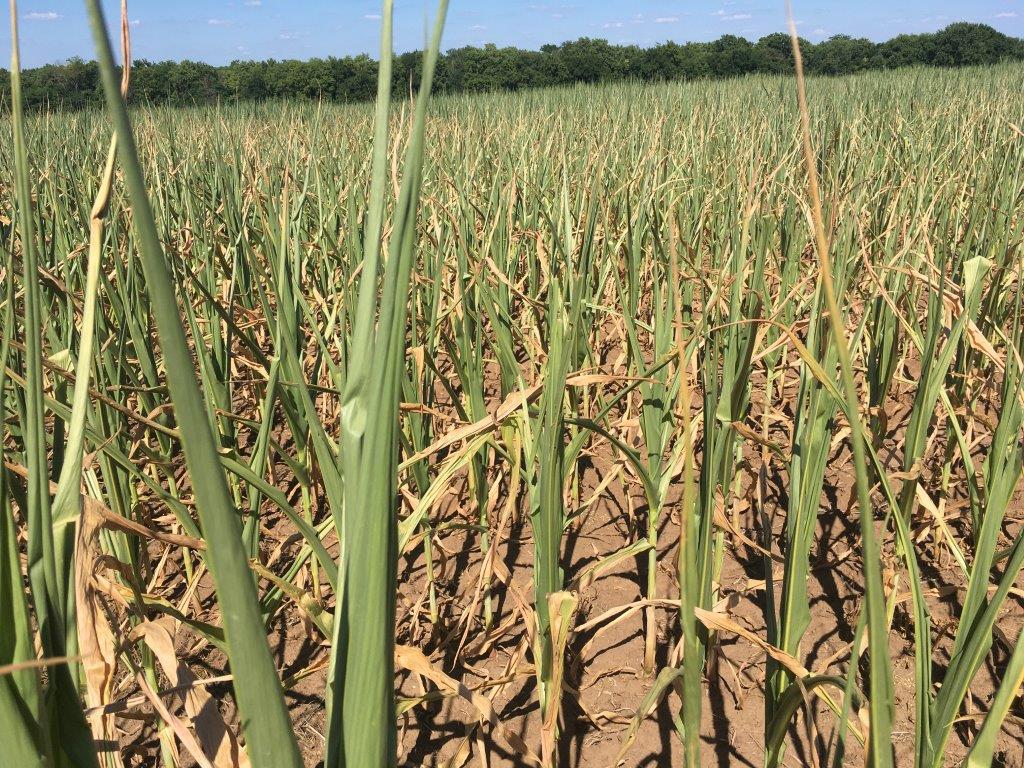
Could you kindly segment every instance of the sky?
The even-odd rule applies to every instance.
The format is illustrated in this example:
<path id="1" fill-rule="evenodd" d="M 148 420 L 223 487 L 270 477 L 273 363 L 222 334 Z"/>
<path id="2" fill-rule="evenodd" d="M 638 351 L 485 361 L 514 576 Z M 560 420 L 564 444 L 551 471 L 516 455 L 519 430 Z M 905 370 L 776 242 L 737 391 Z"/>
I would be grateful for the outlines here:
<path id="1" fill-rule="evenodd" d="M 221 65 L 236 59 L 305 58 L 377 53 L 381 0 L 128 0 L 134 57 L 156 61 L 190 59 Z M 752 40 L 785 27 L 784 0 L 451 0 L 442 49 L 487 43 L 532 48 L 585 36 L 602 38 L 618 44 L 652 45 L 665 41 L 703 41 L 734 33 Z M 882 41 L 898 34 L 935 31 L 952 22 L 966 20 L 986 23 L 1008 34 L 1024 38 L 1024 0 L 793 0 L 795 18 L 801 35 L 815 42 L 840 33 Z M 23 67 L 60 62 L 76 55 L 90 60 L 94 54 L 82 0 L 20 0 L 18 7 Z M 395 48 L 399 52 L 423 47 L 428 17 L 436 10 L 437 0 L 395 0 Z M 0 56 L 6 64 L 10 35 L 7 23 L 0 25 Z M 119 0 L 102 0 L 110 22 L 119 18 Z"/>

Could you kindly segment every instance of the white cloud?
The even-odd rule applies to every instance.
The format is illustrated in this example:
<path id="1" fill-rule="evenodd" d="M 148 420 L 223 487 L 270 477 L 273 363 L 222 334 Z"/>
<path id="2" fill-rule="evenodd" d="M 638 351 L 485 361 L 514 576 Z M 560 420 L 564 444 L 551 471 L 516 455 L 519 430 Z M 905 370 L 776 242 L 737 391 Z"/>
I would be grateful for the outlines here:
<path id="1" fill-rule="evenodd" d="M 477 24 L 470 27 L 471 32 L 472 31 L 485 31 L 487 30 L 487 26 L 479 24 Z"/>
<path id="2" fill-rule="evenodd" d="M 61 18 L 61 14 L 53 11 L 46 11 L 44 12 L 30 12 L 24 15 L 25 20 L 46 21 L 53 21 Z"/>
<path id="3" fill-rule="evenodd" d="M 382 15 L 374 13 L 368 13 L 363 16 L 364 19 L 373 21 L 377 21 L 382 19 Z"/>
<path id="4" fill-rule="evenodd" d="M 995 14 L 994 18 L 1000 19 L 1009 18 L 1017 18 L 1017 13 L 1013 11 L 1009 11 L 1007 12 L 1002 12 Z"/>
<path id="5" fill-rule="evenodd" d="M 129 21 L 129 25 L 133 27 L 137 27 L 141 24 L 141 20 L 139 19 L 134 19 Z"/>
<path id="6" fill-rule="evenodd" d="M 604 29 L 620 28 L 623 27 L 623 23 L 620 20 L 615 22 L 607 22 L 602 25 Z"/>
<path id="7" fill-rule="evenodd" d="M 748 20 L 752 18 L 752 15 L 748 13 L 741 13 L 727 14 L 723 11 L 719 10 L 714 15 L 723 21 L 731 21 Z"/>
<path id="8" fill-rule="evenodd" d="M 821 35 L 826 34 L 827 30 L 823 28 L 819 27 L 812 30 L 812 34 Z"/>
<path id="9" fill-rule="evenodd" d="M 208 25 L 213 26 L 230 26 L 232 22 L 228 20 L 217 18 L 211 18 L 207 20 Z"/>
<path id="10" fill-rule="evenodd" d="M 567 3 L 557 4 L 535 3 L 528 6 L 529 10 L 545 14 L 554 19 L 561 19 L 566 18 L 568 12 L 574 13 L 580 9 L 580 5 Z"/>
<path id="11" fill-rule="evenodd" d="M 245 0 L 243 5 L 250 7 L 258 7 L 262 5 L 262 0 Z"/>
<path id="12" fill-rule="evenodd" d="M 655 19 L 655 23 L 659 24 L 674 23 L 678 22 L 679 18 L 675 16 L 671 16 L 669 17 L 658 17 Z"/>

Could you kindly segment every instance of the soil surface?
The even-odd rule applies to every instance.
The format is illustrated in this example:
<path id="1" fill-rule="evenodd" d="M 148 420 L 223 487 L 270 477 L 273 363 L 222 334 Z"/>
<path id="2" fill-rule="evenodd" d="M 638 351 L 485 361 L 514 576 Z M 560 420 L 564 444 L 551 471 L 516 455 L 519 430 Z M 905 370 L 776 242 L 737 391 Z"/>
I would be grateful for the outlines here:
<path id="1" fill-rule="evenodd" d="M 506 475 L 495 475 L 488 510 L 496 551 L 489 602 L 480 587 L 484 558 L 479 535 L 466 527 L 478 523 L 464 471 L 433 510 L 433 608 L 422 539 L 414 539 L 400 560 L 396 636 L 400 645 L 420 650 L 435 670 L 486 697 L 501 728 L 481 723 L 479 711 L 458 695 L 437 696 L 438 685 L 399 664 L 395 680 L 401 699 L 399 758 L 401 766 L 526 766 L 525 748 L 539 755 L 541 726 L 528 632 L 531 619 L 533 544 L 524 489 L 510 502 Z M 643 709 L 659 671 L 678 663 L 679 626 L 676 606 L 666 601 L 652 610 L 639 605 L 647 582 L 647 554 L 624 557 L 591 580 L 579 577 L 605 557 L 637 541 L 646 529 L 647 513 L 637 479 L 602 440 L 583 453 L 578 481 L 567 494 L 567 510 L 575 516 L 563 539 L 563 570 L 579 604 L 567 649 L 559 765 L 601 768 L 682 765 L 681 744 L 673 722 L 680 701 L 671 689 L 654 708 Z M 848 441 L 834 441 L 812 553 L 809 593 L 812 614 L 799 661 L 814 672 L 845 676 L 862 604 L 860 530 Z M 716 609 L 759 638 L 765 638 L 766 519 L 771 523 L 772 578 L 780 580 L 787 482 L 784 461 L 748 442 L 737 468 L 735 491 L 720 526 L 726 545 Z M 715 633 L 704 676 L 702 763 L 710 767 L 763 765 L 766 655 L 762 649 L 738 633 Z M 324 748 L 324 694 L 328 649 L 325 638 L 293 604 L 284 605 L 270 634 L 306 764 L 320 766 Z M 913 764 L 914 641 L 901 570 L 890 545 L 883 554 L 888 594 L 896 589 L 890 645 L 895 687 L 894 740 L 898 766 Z M 1019 592 L 1011 597 L 997 626 L 995 648 L 979 674 L 947 750 L 948 766 L 960 763 L 988 705 L 1024 619 Z M 946 550 L 934 545 L 921 563 L 931 612 L 936 681 L 947 664 L 965 579 Z M 829 765 L 836 759 L 838 718 L 819 698 L 811 698 L 789 729 L 784 766 Z M 658 598 L 678 597 L 678 477 L 658 523 Z M 179 626 L 176 650 L 200 676 L 229 673 L 224 655 Z M 899 471 L 899 445 L 913 385 L 906 378 L 886 412 L 889 438 L 879 450 L 892 472 Z M 262 540 L 263 561 L 272 567 L 296 551 L 297 540 L 287 520 L 270 513 Z M 160 743 L 151 722 L 122 721 L 129 765 L 150 765 Z M 997 765 L 1024 766 L 1023 720 L 1011 713 L 999 741 Z M 947 499 L 948 525 L 960 535 L 966 531 L 965 504 L 953 490 Z M 864 754 L 854 732 L 864 728 L 855 710 L 842 764 L 863 764 Z M 208 686 L 228 724 L 238 727 L 228 683 Z M 644 670 L 645 634 L 652 618 L 657 641 L 654 673 Z M 202 578 L 194 600 L 217 620 L 209 575 Z M 1003 533 L 1014 536 L 1024 515 L 1018 490 Z M 769 437 L 786 445 L 788 426 L 781 418 Z M 881 533 L 882 500 L 875 487 L 876 524 Z M 756 383 L 750 421 L 760 419 Z M 866 656 L 859 657 L 859 686 L 867 672 Z M 486 628 L 483 615 L 488 602 L 492 616 Z M 337 553 L 337 540 L 327 539 L 329 551 Z"/>

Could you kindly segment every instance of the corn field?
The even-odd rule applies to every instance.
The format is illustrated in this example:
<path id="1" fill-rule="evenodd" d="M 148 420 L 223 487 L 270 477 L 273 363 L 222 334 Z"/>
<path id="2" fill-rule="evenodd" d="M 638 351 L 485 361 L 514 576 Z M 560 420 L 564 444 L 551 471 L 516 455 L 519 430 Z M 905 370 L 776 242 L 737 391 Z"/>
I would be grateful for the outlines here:
<path id="1" fill-rule="evenodd" d="M 0 764 L 15 766 L 348 766 L 953 766 L 1023 765 L 1024 508 L 1019 491 L 1024 455 L 1024 325 L 1020 287 L 1024 228 L 1024 67 L 904 71 L 831 79 L 757 76 L 725 82 L 603 85 L 467 97 L 427 97 L 446 4 L 441 3 L 418 97 L 390 103 L 390 1 L 385 6 L 377 105 L 273 104 L 128 111 L 98 2 L 89 0 L 108 110 L 23 114 L 14 59 L 11 112 L 0 158 L 2 281 L 0 540 Z"/>

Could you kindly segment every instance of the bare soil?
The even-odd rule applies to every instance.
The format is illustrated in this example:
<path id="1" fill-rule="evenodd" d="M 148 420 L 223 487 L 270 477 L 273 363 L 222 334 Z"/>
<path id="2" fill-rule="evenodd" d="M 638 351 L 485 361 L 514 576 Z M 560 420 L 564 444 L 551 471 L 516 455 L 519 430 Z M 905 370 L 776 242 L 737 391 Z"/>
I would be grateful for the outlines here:
<path id="1" fill-rule="evenodd" d="M 434 540 L 437 622 L 431 620 L 423 546 L 416 546 L 399 561 L 398 643 L 417 647 L 446 675 L 488 696 L 503 726 L 539 754 L 540 721 L 522 606 L 532 601 L 533 542 L 522 488 L 496 552 L 507 570 L 492 582 L 492 630 L 484 631 L 478 588 L 482 557 L 478 534 L 457 528 L 442 529 Z M 625 745 L 632 721 L 655 680 L 642 669 L 647 611 L 637 610 L 571 637 L 568 652 L 559 764 L 567 767 L 664 766 L 681 764 L 681 746 L 672 721 L 680 703 L 672 692 L 640 724 L 630 745 Z M 831 457 L 811 561 L 810 587 L 811 619 L 799 661 L 814 671 L 845 675 L 863 598 L 859 523 L 853 503 L 852 461 L 846 441 L 839 441 Z M 765 653 L 746 639 L 724 632 L 715 635 L 705 674 L 703 720 L 704 766 L 757 766 L 763 763 Z M 460 697 L 419 698 L 437 689 L 433 683 L 399 668 L 396 685 L 403 700 L 417 700 L 400 717 L 400 766 L 517 766 L 526 764 L 519 751 Z M 617 475 L 565 534 L 563 567 L 570 583 L 587 565 L 638 540 L 646 514 L 636 481 L 623 470 L 606 443 L 598 442 L 585 457 L 574 499 L 588 500 L 611 472 Z M 284 677 L 301 676 L 286 693 L 307 766 L 322 764 L 327 643 L 293 605 L 286 605 L 272 629 L 272 644 Z M 748 444 L 738 471 L 739 491 L 726 512 L 734 527 L 749 541 L 764 542 L 762 514 L 771 520 L 772 552 L 779 553 L 789 484 L 783 462 Z M 718 609 L 758 637 L 765 638 L 766 557 L 732 530 L 726 530 Z M 894 734 L 897 766 L 913 764 L 913 632 L 893 551 L 884 552 L 887 589 L 898 590 L 890 642 L 896 696 Z M 942 681 L 965 579 L 947 552 L 924 537 L 922 563 L 935 637 L 935 679 Z M 998 624 L 993 652 L 974 682 L 968 706 L 948 746 L 948 765 L 959 765 L 981 721 L 971 714 L 985 711 L 1013 643 L 1024 626 L 1024 607 L 1018 594 L 1012 597 Z M 625 559 L 580 589 L 576 627 L 642 599 L 647 555 Z M 791 726 L 785 766 L 828 765 L 835 758 L 837 717 L 815 698 Z M 659 521 L 658 597 L 676 597 L 679 519 L 672 503 Z M 899 470 L 899 446 L 913 386 L 906 379 L 893 396 L 881 454 L 894 472 Z M 198 673 L 213 676 L 227 672 L 224 655 L 180 628 L 177 639 L 180 653 Z M 126 753 L 132 765 L 149 765 L 160 749 L 152 722 L 122 721 Z M 476 522 L 464 475 L 432 515 L 435 524 Z M 671 663 L 680 635 L 675 607 L 657 608 L 657 670 Z M 1024 729 L 1018 708 L 1008 721 L 997 749 L 997 765 L 1024 766 Z M 264 560 L 286 559 L 297 545 L 287 523 L 271 513 L 264 536 Z M 963 535 L 965 506 L 953 488 L 946 503 L 951 528 Z M 226 720 L 238 726 L 228 683 L 210 686 Z M 1008 518 L 1007 536 L 1018 531 L 1024 510 L 1019 490 Z M 209 576 L 205 576 L 197 600 L 216 617 Z M 843 764 L 863 764 L 864 754 L 851 734 Z M 494 496 L 492 532 L 504 506 L 507 487 Z M 774 439 L 786 444 L 786 420 L 780 419 Z M 866 672 L 865 656 L 860 658 L 861 683 Z M 781 565 L 775 562 L 774 579 L 781 578 Z M 876 490 L 878 521 L 883 508 Z"/>

